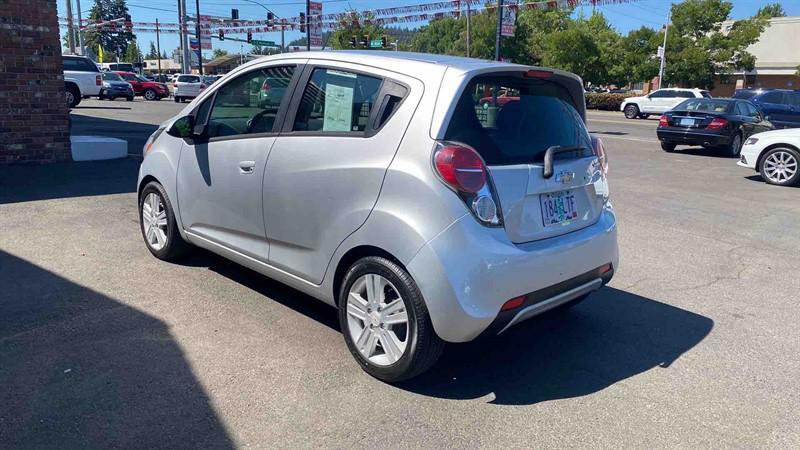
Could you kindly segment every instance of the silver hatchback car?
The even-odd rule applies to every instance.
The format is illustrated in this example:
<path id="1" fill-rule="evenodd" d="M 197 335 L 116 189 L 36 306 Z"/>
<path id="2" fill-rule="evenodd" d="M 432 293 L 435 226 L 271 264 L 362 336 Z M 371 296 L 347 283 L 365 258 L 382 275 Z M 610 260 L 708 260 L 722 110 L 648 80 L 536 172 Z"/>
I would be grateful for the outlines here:
<path id="1" fill-rule="evenodd" d="M 607 158 L 601 142 L 587 133 L 582 82 L 576 75 L 555 70 L 429 54 L 347 51 L 276 55 L 244 64 L 211 86 L 174 118 L 164 123 L 147 141 L 137 183 L 142 235 L 152 255 L 165 260 L 179 257 L 190 245 L 203 247 L 337 307 L 344 340 L 356 360 L 370 375 L 391 382 L 412 378 L 432 366 L 448 342 L 464 342 L 502 332 L 524 320 L 554 308 L 573 305 L 609 281 L 618 265 L 617 229 L 607 183 Z M 265 83 L 283 88 L 270 91 L 270 102 L 263 102 Z"/>

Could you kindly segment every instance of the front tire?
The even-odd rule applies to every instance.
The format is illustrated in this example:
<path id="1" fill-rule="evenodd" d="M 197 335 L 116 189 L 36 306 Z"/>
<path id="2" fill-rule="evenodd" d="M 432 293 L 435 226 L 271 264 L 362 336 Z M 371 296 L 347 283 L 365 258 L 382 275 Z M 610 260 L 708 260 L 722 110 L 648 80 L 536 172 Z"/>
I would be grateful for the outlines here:
<path id="1" fill-rule="evenodd" d="M 627 119 L 635 119 L 639 117 L 640 113 L 639 107 L 637 105 L 631 104 L 632 105 L 627 105 L 624 109 L 624 114 Z"/>
<path id="2" fill-rule="evenodd" d="M 743 142 L 741 133 L 737 133 L 734 137 L 730 145 L 726 149 L 728 156 L 733 157 L 739 157 Z"/>
<path id="3" fill-rule="evenodd" d="M 404 268 L 392 261 L 381 257 L 366 257 L 356 262 L 345 274 L 339 296 L 339 318 L 342 331 L 348 349 L 364 370 L 375 378 L 391 383 L 410 379 L 428 370 L 438 359 L 444 348 L 444 343 L 435 333 L 423 297 L 415 282 Z"/>
<path id="4" fill-rule="evenodd" d="M 154 90 L 150 89 L 148 89 L 144 91 L 143 95 L 146 100 L 150 101 L 154 101 L 159 99 L 157 94 Z"/>
<path id="5" fill-rule="evenodd" d="M 174 98 L 174 102 L 177 103 L 181 102 L 180 101 L 180 97 L 176 96 Z"/>
<path id="6" fill-rule="evenodd" d="M 174 210 L 163 187 L 158 183 L 153 181 L 147 184 L 140 195 L 139 206 L 140 229 L 148 249 L 156 258 L 167 261 L 172 261 L 184 255 L 189 248 L 189 244 L 185 242 L 180 234 L 176 220 Z"/>
<path id="7" fill-rule="evenodd" d="M 782 186 L 800 185 L 800 152 L 792 148 L 784 147 L 780 147 L 769 150 L 765 155 L 761 164 L 760 172 L 762 177 L 767 183 Z"/>

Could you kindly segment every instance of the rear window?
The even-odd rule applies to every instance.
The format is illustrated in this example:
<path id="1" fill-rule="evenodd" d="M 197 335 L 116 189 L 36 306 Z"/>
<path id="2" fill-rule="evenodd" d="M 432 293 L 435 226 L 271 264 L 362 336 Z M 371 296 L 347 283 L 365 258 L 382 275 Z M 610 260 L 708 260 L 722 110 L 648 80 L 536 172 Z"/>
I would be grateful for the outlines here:
<path id="1" fill-rule="evenodd" d="M 99 72 L 99 70 L 95 64 L 88 59 L 80 57 L 63 57 L 63 64 L 64 70 L 73 71 Z"/>
<path id="2" fill-rule="evenodd" d="M 733 96 L 733 98 L 742 99 L 749 99 L 755 96 L 756 95 L 756 91 L 748 90 L 737 90 Z"/>
<path id="3" fill-rule="evenodd" d="M 446 140 L 464 143 L 474 148 L 482 157 L 487 165 L 509 165 L 541 162 L 547 149 L 552 146 L 581 147 L 576 153 L 561 153 L 559 157 L 578 157 L 592 155 L 591 140 L 585 125 L 566 88 L 549 80 L 524 78 L 520 75 L 496 75 L 478 76 L 469 83 L 459 99 L 445 133 Z"/>
<path id="4" fill-rule="evenodd" d="M 713 112 L 728 112 L 732 102 L 724 100 L 703 99 L 692 99 L 684 101 L 674 108 L 675 110 L 684 111 Z"/>
<path id="5" fill-rule="evenodd" d="M 182 75 L 178 77 L 177 81 L 180 82 L 192 83 L 196 83 L 200 81 L 198 76 L 184 75 Z"/>

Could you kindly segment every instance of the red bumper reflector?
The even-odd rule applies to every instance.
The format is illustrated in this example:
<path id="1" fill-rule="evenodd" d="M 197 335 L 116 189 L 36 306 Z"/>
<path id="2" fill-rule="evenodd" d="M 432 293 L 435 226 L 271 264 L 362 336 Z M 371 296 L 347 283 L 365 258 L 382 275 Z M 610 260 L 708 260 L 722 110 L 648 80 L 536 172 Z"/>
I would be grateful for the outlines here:
<path id="1" fill-rule="evenodd" d="M 522 306 L 525 300 L 525 296 L 520 296 L 509 300 L 501 307 L 501 311 L 505 311 L 514 309 L 519 307 Z"/>
<path id="2" fill-rule="evenodd" d="M 612 266 L 610 263 L 601 267 L 599 271 L 601 276 L 602 275 L 605 274 L 611 271 L 612 270 Z"/>

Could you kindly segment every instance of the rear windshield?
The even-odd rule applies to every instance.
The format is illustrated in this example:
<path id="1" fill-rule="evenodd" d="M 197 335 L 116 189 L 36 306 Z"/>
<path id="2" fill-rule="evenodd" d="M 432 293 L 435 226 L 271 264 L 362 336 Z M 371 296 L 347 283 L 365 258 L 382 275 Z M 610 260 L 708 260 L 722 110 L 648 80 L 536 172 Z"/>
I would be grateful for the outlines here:
<path id="1" fill-rule="evenodd" d="M 178 82 L 195 83 L 199 82 L 199 77 L 197 76 L 186 75 L 182 75 L 178 77 Z"/>
<path id="2" fill-rule="evenodd" d="M 677 111 L 687 111 L 710 112 L 727 112 L 733 103 L 733 102 L 725 100 L 701 99 L 691 99 L 683 102 L 674 108 Z"/>
<path id="3" fill-rule="evenodd" d="M 755 96 L 757 92 L 756 91 L 746 90 L 737 90 L 733 96 L 733 98 L 742 99 L 749 99 Z"/>
<path id="4" fill-rule="evenodd" d="M 445 134 L 446 140 L 464 143 L 476 149 L 488 165 L 509 165 L 541 162 L 547 149 L 552 146 L 580 147 L 576 154 L 569 154 L 569 157 L 591 156 L 591 138 L 568 92 L 563 86 L 549 80 L 524 78 L 520 75 L 501 75 L 476 76 L 468 85 L 458 101 Z"/>

